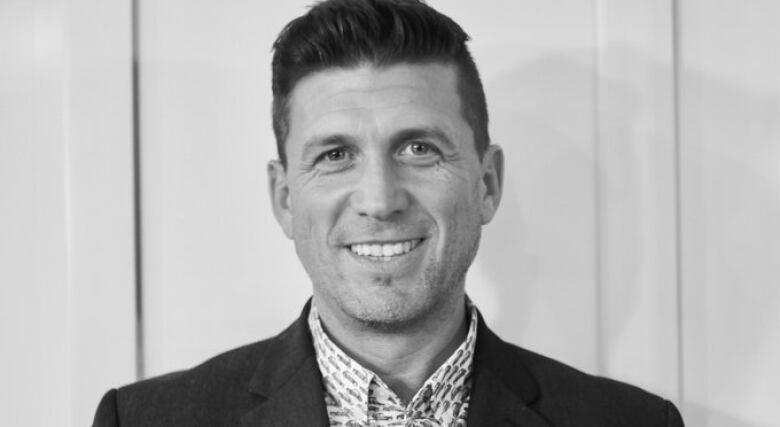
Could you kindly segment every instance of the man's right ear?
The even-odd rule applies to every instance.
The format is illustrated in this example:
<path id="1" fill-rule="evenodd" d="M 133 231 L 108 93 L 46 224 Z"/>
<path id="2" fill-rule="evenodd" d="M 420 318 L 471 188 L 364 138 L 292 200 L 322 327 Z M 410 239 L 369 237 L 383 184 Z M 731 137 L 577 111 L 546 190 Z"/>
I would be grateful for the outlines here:
<path id="1" fill-rule="evenodd" d="M 279 160 L 273 160 L 268 163 L 267 169 L 269 186 L 269 190 L 273 211 L 276 218 L 283 230 L 286 236 L 291 239 L 293 238 L 292 227 L 292 218 L 290 192 L 285 168 Z"/>

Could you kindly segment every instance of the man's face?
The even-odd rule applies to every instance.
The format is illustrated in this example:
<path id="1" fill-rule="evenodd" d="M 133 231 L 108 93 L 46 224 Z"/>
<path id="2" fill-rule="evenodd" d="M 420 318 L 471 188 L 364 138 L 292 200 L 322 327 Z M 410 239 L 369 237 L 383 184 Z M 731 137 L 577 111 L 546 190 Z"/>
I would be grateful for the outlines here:
<path id="1" fill-rule="evenodd" d="M 286 234 L 295 241 L 296 251 L 313 283 L 314 297 L 320 311 L 327 315 L 388 329 L 405 328 L 462 302 L 465 274 L 476 253 L 482 225 L 491 219 L 500 199 L 501 152 L 493 145 L 481 160 L 476 153 L 472 130 L 460 114 L 460 101 L 456 88 L 456 73 L 452 66 L 434 63 L 423 65 L 402 64 L 383 68 L 364 66 L 346 69 L 334 68 L 316 72 L 299 81 L 292 94 L 289 111 L 290 130 L 286 144 L 288 164 L 286 170 L 276 161 L 268 165 L 275 213 Z"/>

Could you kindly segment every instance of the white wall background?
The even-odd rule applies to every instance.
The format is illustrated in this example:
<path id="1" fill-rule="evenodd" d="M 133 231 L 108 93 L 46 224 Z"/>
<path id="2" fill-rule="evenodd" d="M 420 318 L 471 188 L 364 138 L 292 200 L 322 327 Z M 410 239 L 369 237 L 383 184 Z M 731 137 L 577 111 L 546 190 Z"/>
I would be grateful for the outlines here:
<path id="1" fill-rule="evenodd" d="M 0 2 L 0 380 L 0 426 L 88 426 L 98 399 L 108 383 L 134 379 L 134 291 L 130 57 L 130 11 L 128 4 L 95 0 L 4 0 Z"/>
<path id="2" fill-rule="evenodd" d="M 691 426 L 770 427 L 780 419 L 780 163 L 780 4 L 771 1 L 649 0 L 484 1 L 429 1 L 467 28 L 487 91 L 493 140 L 504 147 L 508 161 L 505 194 L 498 216 L 487 228 L 466 289 L 502 337 L 592 372 L 630 381 L 675 400 Z M 270 122 L 270 45 L 284 23 L 303 12 L 308 0 L 280 2 L 177 0 L 138 2 L 141 240 L 134 239 L 133 166 L 132 17 L 130 0 L 3 0 L 0 4 L 0 333 L 4 386 L 0 390 L 0 424 L 13 426 L 88 425 L 102 391 L 135 379 L 135 243 L 142 246 L 143 362 L 146 376 L 189 367 L 223 350 L 275 334 L 294 319 L 310 292 L 308 280 L 270 212 L 264 164 L 276 154 Z"/>

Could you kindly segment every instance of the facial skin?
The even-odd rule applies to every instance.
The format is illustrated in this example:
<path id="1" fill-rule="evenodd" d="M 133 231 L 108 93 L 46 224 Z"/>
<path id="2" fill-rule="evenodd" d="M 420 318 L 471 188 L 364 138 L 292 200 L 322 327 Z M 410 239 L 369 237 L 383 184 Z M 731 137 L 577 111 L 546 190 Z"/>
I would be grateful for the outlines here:
<path id="1" fill-rule="evenodd" d="M 287 168 L 273 160 L 268 167 L 274 212 L 286 235 L 294 240 L 297 253 L 313 283 L 314 300 L 324 320 L 328 318 L 390 333 L 418 328 L 432 319 L 463 312 L 464 276 L 477 251 L 482 226 L 491 220 L 500 200 L 503 157 L 498 146 L 490 146 L 482 160 L 477 155 L 471 129 L 461 115 L 454 66 L 432 63 L 419 65 L 403 64 L 380 68 L 369 65 L 345 69 L 332 68 L 313 73 L 300 81 L 292 93 L 290 109 L 290 131 L 286 142 Z"/>

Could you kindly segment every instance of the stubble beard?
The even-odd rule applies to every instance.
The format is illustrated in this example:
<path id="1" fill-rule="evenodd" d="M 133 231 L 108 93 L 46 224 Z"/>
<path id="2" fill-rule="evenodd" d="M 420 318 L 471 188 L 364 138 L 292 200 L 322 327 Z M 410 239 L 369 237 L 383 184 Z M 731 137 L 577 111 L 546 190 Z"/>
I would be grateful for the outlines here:
<path id="1" fill-rule="evenodd" d="M 413 332 L 435 323 L 435 319 L 444 318 L 459 304 L 464 303 L 465 287 L 465 276 L 476 255 L 481 235 L 481 229 L 477 229 L 474 235 L 470 236 L 471 243 L 464 256 L 447 271 L 441 267 L 442 261 L 437 260 L 426 266 L 418 286 L 426 288 L 420 293 L 415 292 L 397 296 L 391 300 L 383 302 L 387 304 L 379 307 L 380 301 L 372 301 L 367 304 L 356 301 L 351 311 L 346 303 L 342 307 L 343 312 L 363 328 L 381 334 L 404 334 Z M 375 278 L 384 282 L 382 286 L 393 287 L 392 278 Z M 426 298 L 417 298 L 421 295 Z"/>
<path id="2" fill-rule="evenodd" d="M 364 328 L 382 334 L 401 334 L 413 332 L 431 323 L 431 320 L 444 315 L 463 294 L 463 286 L 465 275 L 456 273 L 456 277 L 440 278 L 437 273 L 439 268 L 438 263 L 433 263 L 425 267 L 421 282 L 415 286 L 424 288 L 422 293 L 413 293 L 397 297 L 389 301 L 385 301 L 386 305 L 382 307 L 377 306 L 381 301 L 372 302 L 371 307 L 365 306 L 351 317 Z M 386 283 L 387 286 L 393 286 L 393 283 Z M 384 279 L 389 282 L 393 279 Z"/>

